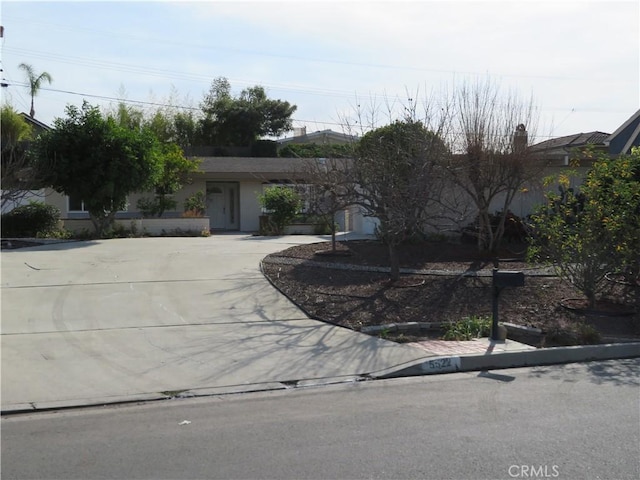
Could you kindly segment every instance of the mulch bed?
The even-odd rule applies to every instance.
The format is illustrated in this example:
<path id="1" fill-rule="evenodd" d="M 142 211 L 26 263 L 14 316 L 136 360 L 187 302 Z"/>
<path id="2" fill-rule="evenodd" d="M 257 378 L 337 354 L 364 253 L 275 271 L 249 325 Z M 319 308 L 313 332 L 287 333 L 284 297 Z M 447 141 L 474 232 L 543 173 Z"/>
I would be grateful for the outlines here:
<path id="1" fill-rule="evenodd" d="M 425 270 L 448 271 L 451 275 L 402 274 L 401 281 L 391 284 L 387 273 L 345 269 L 323 268 L 316 266 L 316 262 L 339 264 L 346 268 L 389 266 L 386 247 L 376 241 L 350 241 L 339 244 L 340 255 L 330 255 L 330 243 L 295 246 L 267 257 L 263 265 L 264 274 L 286 295 L 314 318 L 357 330 L 365 326 L 393 323 L 454 321 L 470 316 L 492 316 L 492 276 L 478 276 L 478 272 L 490 273 L 497 257 L 501 269 L 518 270 L 531 273 L 541 266 L 528 264 L 523 257 L 505 249 L 495 257 L 481 255 L 474 245 L 428 242 L 403 246 L 400 252 L 400 263 L 403 268 Z M 560 301 L 582 297 L 577 290 L 554 276 L 528 276 L 524 287 L 503 289 L 500 297 L 499 312 L 501 321 L 538 328 L 547 333 L 540 341 L 541 345 L 564 345 L 621 340 L 640 340 L 640 314 L 602 316 L 597 312 L 579 313 L 563 307 Z M 637 310 L 639 293 L 632 299 L 629 291 L 612 281 L 608 296 L 616 303 L 624 302 Z M 295 259 L 297 264 L 282 263 L 283 259 Z"/>

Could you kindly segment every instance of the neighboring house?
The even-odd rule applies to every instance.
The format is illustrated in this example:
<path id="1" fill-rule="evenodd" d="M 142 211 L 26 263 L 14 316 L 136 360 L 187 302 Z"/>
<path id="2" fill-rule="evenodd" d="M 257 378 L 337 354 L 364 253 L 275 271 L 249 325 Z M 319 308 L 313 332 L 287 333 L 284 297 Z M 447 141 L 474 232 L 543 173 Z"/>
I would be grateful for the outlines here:
<path id="1" fill-rule="evenodd" d="M 290 144 L 316 144 L 320 145 L 335 144 L 347 144 L 353 142 L 357 137 L 350 135 L 333 131 L 328 129 L 307 134 L 306 131 L 306 127 L 298 129 L 294 129 L 294 136 L 277 140 L 278 145 L 281 147 Z"/>
<path id="2" fill-rule="evenodd" d="M 571 187 L 578 187 L 583 181 L 593 162 L 593 156 L 588 152 L 608 154 L 613 157 L 622 154 L 629 154 L 633 146 L 640 146 L 640 110 L 638 110 L 617 129 L 613 134 L 597 131 L 573 134 L 544 141 L 531 146 L 529 151 L 546 162 L 547 166 L 541 177 L 556 176 L 561 172 L 570 169 L 577 174 L 571 178 Z M 516 196 L 513 203 L 514 213 L 521 216 L 531 213 L 535 207 L 545 201 L 544 194 L 550 187 L 545 188 L 539 185 L 532 185 Z"/>
<path id="3" fill-rule="evenodd" d="M 30 124 L 33 130 L 34 137 L 38 136 L 41 132 L 47 131 L 52 128 L 47 125 L 32 117 L 28 114 L 22 111 L 21 115 L 26 122 Z"/>
<path id="4" fill-rule="evenodd" d="M 530 152 L 547 160 L 550 166 L 562 167 L 568 166 L 575 160 L 580 161 L 585 159 L 581 154 L 587 147 L 591 147 L 598 151 L 606 151 L 605 141 L 610 137 L 610 134 L 597 131 L 581 133 L 555 138 L 541 142 L 530 147 Z"/>
<path id="5" fill-rule="evenodd" d="M 612 134 L 596 131 L 565 136 L 548 140 L 537 144 L 530 147 L 531 151 L 543 155 L 554 165 L 568 166 L 571 160 L 588 160 L 588 158 L 580 154 L 589 146 L 597 152 L 606 153 L 613 156 L 630 153 L 632 147 L 640 145 L 640 109 L 628 119 Z"/>
<path id="6" fill-rule="evenodd" d="M 608 149 L 608 153 L 612 155 L 626 154 L 630 153 L 632 147 L 636 147 L 640 146 L 640 110 L 638 110 L 612 134 L 604 142 Z"/>

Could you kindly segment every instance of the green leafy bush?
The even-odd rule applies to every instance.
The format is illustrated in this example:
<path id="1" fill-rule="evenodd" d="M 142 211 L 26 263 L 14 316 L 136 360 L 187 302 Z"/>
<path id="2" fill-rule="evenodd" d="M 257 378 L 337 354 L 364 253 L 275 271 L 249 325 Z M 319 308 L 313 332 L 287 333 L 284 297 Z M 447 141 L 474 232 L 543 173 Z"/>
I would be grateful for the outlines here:
<path id="1" fill-rule="evenodd" d="M 177 207 L 178 203 L 173 199 L 164 195 L 159 195 L 155 197 L 146 197 L 140 198 L 137 202 L 137 207 L 142 214 L 144 218 L 161 217 L 164 212 L 168 210 L 173 210 Z"/>
<path id="2" fill-rule="evenodd" d="M 491 319 L 487 317 L 470 316 L 472 317 L 466 317 L 461 320 L 449 324 L 443 337 L 446 340 L 452 340 L 465 341 L 487 336 L 491 333 Z"/>
<path id="3" fill-rule="evenodd" d="M 291 188 L 283 186 L 273 186 L 267 188 L 264 193 L 258 196 L 259 201 L 262 206 L 269 214 L 270 220 L 274 227 L 276 234 L 282 234 L 286 225 L 291 223 L 297 214 L 301 206 L 301 202 L 299 194 Z"/>
<path id="4" fill-rule="evenodd" d="M 535 234 L 530 251 L 532 260 L 547 259 L 553 262 L 560 277 L 569 282 L 582 292 L 593 308 L 606 287 L 606 275 L 610 272 L 622 272 L 629 281 L 637 280 L 640 275 L 640 261 L 638 255 L 640 248 L 640 149 L 634 149 L 630 155 L 621 155 L 614 159 L 602 154 L 597 157 L 584 183 L 577 192 L 569 187 L 569 176 L 565 174 L 559 177 L 559 193 L 547 193 L 547 203 L 533 217 Z"/>
<path id="5" fill-rule="evenodd" d="M 49 232 L 59 231 L 60 210 L 54 206 L 45 204 L 41 202 L 30 202 L 29 204 L 18 207 L 2 215 L 1 220 L 2 237 L 30 237 L 45 236 Z"/>
<path id="6" fill-rule="evenodd" d="M 201 217 L 205 215 L 206 211 L 206 196 L 204 191 L 198 191 L 186 199 L 184 203 L 185 213 L 184 217 Z"/>
<path id="7" fill-rule="evenodd" d="M 320 145 L 312 143 L 313 144 L 290 144 L 283 147 L 279 150 L 278 157 L 297 158 L 349 158 L 353 157 L 353 152 L 354 146 L 350 144 L 336 144 Z"/>

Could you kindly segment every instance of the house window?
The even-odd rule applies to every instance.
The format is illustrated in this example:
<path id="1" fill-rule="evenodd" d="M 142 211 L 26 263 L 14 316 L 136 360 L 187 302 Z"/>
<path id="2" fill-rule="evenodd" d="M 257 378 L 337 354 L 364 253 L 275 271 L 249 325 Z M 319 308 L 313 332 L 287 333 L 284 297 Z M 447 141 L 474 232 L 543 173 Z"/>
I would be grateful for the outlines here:
<path id="1" fill-rule="evenodd" d="M 81 198 L 73 196 L 68 196 L 68 211 L 71 212 L 86 212 L 88 211 L 85 207 L 84 201 Z"/>
<path id="2" fill-rule="evenodd" d="M 88 210 L 83 199 L 72 195 L 67 197 L 68 203 L 68 212 L 73 213 L 83 212 L 84 213 L 88 213 Z M 123 210 L 119 210 L 118 212 L 127 212 L 129 204 L 128 199 Z"/>

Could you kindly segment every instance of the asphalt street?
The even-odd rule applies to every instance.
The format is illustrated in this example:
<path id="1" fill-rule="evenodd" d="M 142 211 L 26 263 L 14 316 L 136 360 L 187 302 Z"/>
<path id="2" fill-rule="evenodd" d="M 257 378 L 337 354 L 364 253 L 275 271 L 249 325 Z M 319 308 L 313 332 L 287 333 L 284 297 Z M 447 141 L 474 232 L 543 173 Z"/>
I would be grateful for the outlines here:
<path id="1" fill-rule="evenodd" d="M 116 406 L 14 415 L 2 419 L 2 479 L 233 479 L 341 479 L 345 478 L 496 479 L 529 478 L 589 479 L 640 479 L 640 359 L 624 360 L 502 370 L 498 372 L 469 373 L 370 381 L 345 385 L 189 399 L 177 399 L 132 406 Z"/>

